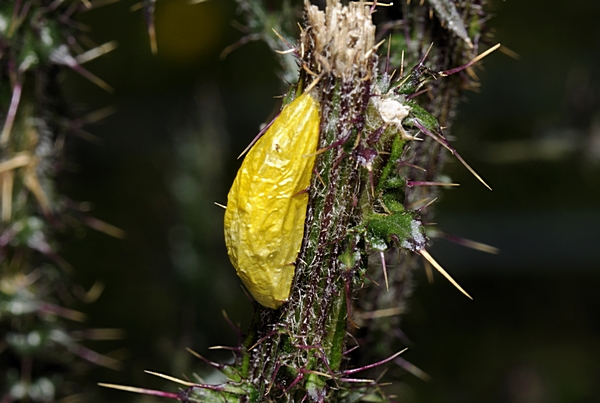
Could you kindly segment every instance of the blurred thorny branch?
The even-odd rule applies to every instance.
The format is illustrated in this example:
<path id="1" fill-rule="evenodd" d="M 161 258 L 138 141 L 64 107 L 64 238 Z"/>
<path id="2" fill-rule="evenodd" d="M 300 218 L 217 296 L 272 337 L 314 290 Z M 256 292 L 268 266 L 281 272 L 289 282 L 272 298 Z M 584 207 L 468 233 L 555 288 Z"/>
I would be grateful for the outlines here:
<path id="1" fill-rule="evenodd" d="M 110 329 L 87 329 L 84 325 L 86 314 L 70 308 L 78 304 L 91 302 L 99 296 L 103 287 L 98 283 L 87 291 L 75 285 L 71 279 L 72 268 L 59 254 L 60 244 L 76 226 L 86 225 L 120 237 L 121 231 L 88 215 L 86 204 L 77 203 L 59 194 L 55 181 L 57 173 L 65 163 L 64 144 L 71 136 L 90 137 L 81 127 L 105 113 L 101 112 L 82 117 L 72 115 L 62 95 L 60 80 L 63 70 L 71 69 L 106 90 L 113 91 L 110 86 L 81 65 L 113 48 L 111 43 L 88 51 L 81 44 L 82 35 L 73 16 L 94 7 L 89 1 L 75 1 L 17 0 L 0 2 L 0 335 L 0 401 L 9 403 L 19 401 L 48 402 L 67 397 L 81 396 L 94 385 L 77 377 L 89 364 L 118 368 L 120 362 L 89 349 L 82 344 L 87 339 L 103 339 L 119 337 L 119 331 Z"/>

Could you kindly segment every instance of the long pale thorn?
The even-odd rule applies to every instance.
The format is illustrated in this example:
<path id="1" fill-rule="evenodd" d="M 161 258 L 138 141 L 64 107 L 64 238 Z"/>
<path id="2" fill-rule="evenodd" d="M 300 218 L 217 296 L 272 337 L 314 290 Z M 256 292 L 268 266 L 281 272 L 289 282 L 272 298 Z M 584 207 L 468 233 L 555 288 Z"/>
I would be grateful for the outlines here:
<path id="1" fill-rule="evenodd" d="M 441 266 L 425 249 L 420 249 L 419 253 L 447 279 L 453 285 L 467 297 L 472 300 L 473 298 L 453 279 Z"/>

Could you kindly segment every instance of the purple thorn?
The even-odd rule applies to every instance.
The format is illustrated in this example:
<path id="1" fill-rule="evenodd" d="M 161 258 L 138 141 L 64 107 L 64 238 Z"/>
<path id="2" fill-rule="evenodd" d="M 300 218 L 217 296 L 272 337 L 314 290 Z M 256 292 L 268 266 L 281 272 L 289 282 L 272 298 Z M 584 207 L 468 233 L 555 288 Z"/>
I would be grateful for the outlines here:
<path id="1" fill-rule="evenodd" d="M 422 94 L 430 91 L 430 89 L 428 88 L 421 90 L 414 93 L 406 97 L 407 100 L 410 100 Z"/>
<path id="2" fill-rule="evenodd" d="M 238 159 L 239 159 L 247 153 L 252 147 L 264 134 L 272 125 L 279 116 L 281 112 L 280 112 L 264 127 L 260 131 L 248 145 L 240 154 L 237 158 Z"/>
<path id="3" fill-rule="evenodd" d="M 22 0 L 16 0 L 13 10 L 13 15 L 12 15 L 9 29 L 7 35 L 8 38 L 11 38 L 13 33 L 17 30 L 20 23 L 24 20 L 24 16 L 28 11 L 31 5 L 30 1 L 23 6 L 20 15 L 18 10 L 20 9 Z"/>
<path id="4" fill-rule="evenodd" d="M 404 359 L 398 356 L 394 361 L 396 364 L 408 372 L 421 379 L 425 381 L 430 381 L 432 377 L 413 364 Z"/>
<path id="5" fill-rule="evenodd" d="M 6 118 L 5 124 L 0 139 L 0 143 L 4 144 L 8 141 L 16 115 L 21 96 L 22 90 L 22 83 L 17 80 L 13 88 L 13 92 L 8 112 Z"/>
<path id="6" fill-rule="evenodd" d="M 408 186 L 406 187 L 423 186 L 457 186 L 460 184 L 444 182 L 423 181 L 413 181 L 407 180 L 406 185 Z"/>
<path id="7" fill-rule="evenodd" d="M 46 302 L 39 302 L 39 312 L 46 314 L 53 314 L 63 318 L 81 322 L 86 319 L 86 315 L 81 312 L 70 309 L 57 305 Z"/>
<path id="8" fill-rule="evenodd" d="M 473 169 L 460 155 L 450 144 L 442 135 L 436 135 L 431 132 L 426 128 L 417 120 L 413 118 L 413 124 L 418 128 L 425 134 L 433 139 L 439 143 L 451 152 L 463 165 L 468 170 L 485 186 L 490 190 L 492 190 L 490 186 L 476 173 Z"/>
<path id="9" fill-rule="evenodd" d="M 342 374 L 347 375 L 353 374 L 359 372 L 373 368 L 384 364 L 393 360 L 401 354 L 407 350 L 407 348 L 404 349 L 385 359 L 378 362 L 361 367 L 342 371 Z"/>
<path id="10" fill-rule="evenodd" d="M 347 355 L 351 353 L 353 351 L 359 348 L 360 346 L 357 345 L 343 352 L 343 355 Z"/>
<path id="11" fill-rule="evenodd" d="M 429 53 L 433 46 L 433 42 L 432 42 L 427 50 L 422 57 L 418 63 L 415 67 L 415 69 L 419 67 L 422 67 Z"/>
<path id="12" fill-rule="evenodd" d="M 415 210 L 418 212 L 420 212 L 428 207 L 434 203 L 437 199 L 438 198 L 435 198 L 431 200 L 424 205 Z"/>
<path id="13" fill-rule="evenodd" d="M 405 345 L 409 345 L 409 346 L 414 344 L 402 330 L 398 328 L 396 328 L 396 330 L 394 332 L 400 341 L 401 340 Z"/>
<path id="14" fill-rule="evenodd" d="M 370 12 L 368 13 L 372 14 L 374 13 L 377 5 L 377 0 L 374 0 L 372 3 L 370 10 Z"/>
<path id="15" fill-rule="evenodd" d="M 225 310 L 222 310 L 222 314 L 225 320 L 228 324 L 238 336 L 239 337 L 241 337 L 242 333 L 241 329 L 236 325 L 232 322 L 227 313 Z"/>
<path id="16" fill-rule="evenodd" d="M 294 380 L 283 392 L 282 397 L 286 395 L 293 386 L 294 386 L 303 379 L 304 375 L 304 372 L 300 371 L 300 372 Z"/>
<path id="17" fill-rule="evenodd" d="M 260 339 L 253 345 L 249 348 L 248 347 L 248 351 L 252 350 L 252 349 L 260 344 L 265 340 L 269 338 L 277 332 L 277 330 L 275 329 L 274 329 L 267 334 Z"/>
<path id="18" fill-rule="evenodd" d="M 182 393 L 178 394 L 150 389 L 133 387 L 104 383 L 98 383 L 98 386 L 119 390 L 148 395 L 151 396 L 155 396 L 169 398 L 175 400 L 179 400 L 183 401 L 180 395 Z"/>
<path id="19" fill-rule="evenodd" d="M 462 237 L 450 234 L 440 231 L 442 237 L 447 240 L 456 244 L 473 249 L 489 253 L 495 254 L 499 253 L 499 249 L 495 247 L 475 241 Z"/>
<path id="20" fill-rule="evenodd" d="M 268 394 L 271 388 L 275 383 L 275 380 L 278 373 L 282 365 L 280 362 L 277 362 L 275 368 L 273 372 L 273 375 L 271 379 L 271 383 L 269 385 L 267 390 L 267 394 Z"/>
<path id="21" fill-rule="evenodd" d="M 66 347 L 69 351 L 82 358 L 94 364 L 112 369 L 117 370 L 121 368 L 121 362 L 112 358 L 100 354 L 92 350 L 75 343 L 70 343 L 70 340 L 64 340 L 61 334 L 54 334 L 53 341 Z"/>
<path id="22" fill-rule="evenodd" d="M 417 166 L 418 165 L 411 164 L 404 161 L 398 161 L 398 165 L 403 166 L 404 166 L 417 169 L 424 172 L 428 172 L 427 171 L 425 168 Z"/>
<path id="23" fill-rule="evenodd" d="M 203 361 L 214 368 L 221 370 L 227 367 L 225 365 L 211 361 L 204 357 L 200 354 L 189 348 L 186 348 L 186 350 L 196 357 Z"/>
<path id="24" fill-rule="evenodd" d="M 143 2 L 143 12 L 145 21 L 148 28 L 148 34 L 150 39 L 151 49 L 153 54 L 155 55 L 157 54 L 157 50 L 156 33 L 154 21 L 154 15 L 156 0 L 147 0 Z"/>
<path id="25" fill-rule="evenodd" d="M 417 120 L 415 120 L 417 119 L 413 120 L 413 124 L 422 132 L 436 141 L 446 148 L 451 152 L 454 154 L 455 152 L 456 151 L 452 148 L 448 142 L 443 136 L 434 134 L 424 126 Z"/>
<path id="26" fill-rule="evenodd" d="M 113 88 L 101 79 L 81 66 L 73 56 L 71 55 L 67 46 L 63 44 L 58 46 L 50 55 L 50 60 L 58 65 L 62 65 L 66 66 L 70 68 L 74 71 L 78 73 L 92 82 L 105 90 L 110 93 L 115 92 Z"/>
<path id="27" fill-rule="evenodd" d="M 379 285 L 371 276 L 366 273 L 365 274 L 365 278 L 366 278 L 377 286 L 379 286 Z"/>
<path id="28" fill-rule="evenodd" d="M 501 44 L 498 44 L 482 53 L 467 63 L 458 67 L 448 70 L 437 73 L 442 76 L 448 76 L 457 73 L 470 67 L 479 61 L 483 58 L 499 48 Z"/>
<path id="29" fill-rule="evenodd" d="M 382 267 L 383 272 L 386 285 L 386 290 L 389 291 L 388 277 L 387 272 L 387 268 L 385 260 L 385 256 L 383 251 L 380 251 L 380 256 Z"/>
<path id="30" fill-rule="evenodd" d="M 339 387 L 336 377 L 334 373 L 330 367 L 328 361 L 327 361 L 325 352 L 323 348 L 319 347 L 321 354 L 316 356 L 322 360 L 335 384 L 336 384 L 336 387 Z"/>

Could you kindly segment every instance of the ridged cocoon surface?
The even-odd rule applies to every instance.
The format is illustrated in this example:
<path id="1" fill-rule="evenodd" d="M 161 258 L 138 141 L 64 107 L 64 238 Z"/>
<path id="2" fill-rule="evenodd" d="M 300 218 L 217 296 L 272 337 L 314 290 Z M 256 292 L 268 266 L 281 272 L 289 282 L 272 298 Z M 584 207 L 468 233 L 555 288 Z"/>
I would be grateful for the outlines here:
<path id="1" fill-rule="evenodd" d="M 283 109 L 272 125 L 250 150 L 242 163 L 229 193 L 224 222 L 225 240 L 230 259 L 244 285 L 261 305 L 275 309 L 288 299 L 295 270 L 295 264 L 302 242 L 309 194 L 305 190 L 309 187 L 319 138 L 319 105 L 308 93 L 304 93 Z"/>

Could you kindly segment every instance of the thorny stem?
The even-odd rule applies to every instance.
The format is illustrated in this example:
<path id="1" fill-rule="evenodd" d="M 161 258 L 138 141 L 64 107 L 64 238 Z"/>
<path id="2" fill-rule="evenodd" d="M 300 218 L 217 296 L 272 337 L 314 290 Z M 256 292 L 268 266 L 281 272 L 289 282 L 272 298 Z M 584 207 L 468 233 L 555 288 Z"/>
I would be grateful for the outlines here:
<path id="1" fill-rule="evenodd" d="M 310 192 L 310 202 L 305 227 L 304 245 L 297 260 L 295 281 L 289 302 L 277 311 L 260 308 L 260 320 L 255 324 L 257 344 L 249 353 L 251 366 L 248 381 L 257 387 L 259 395 L 274 398 L 283 394 L 301 400 L 308 393 L 312 400 L 322 401 L 328 393 L 325 382 L 341 369 L 347 323 L 346 291 L 357 267 L 343 267 L 338 258 L 345 249 L 344 239 L 348 229 L 358 224 L 357 197 L 360 185 L 356 162 L 350 158 L 344 144 L 353 144 L 361 130 L 376 68 L 377 57 L 374 51 L 374 26 L 371 22 L 369 9 L 354 3 L 348 9 L 329 1 L 326 15 L 313 6 L 308 8 L 301 46 L 303 50 L 301 81 L 305 87 L 315 86 L 312 93 L 321 105 L 321 142 L 318 148 L 327 150 L 319 154 Z M 353 38 L 355 43 L 349 44 L 348 38 Z"/>
<path id="2" fill-rule="evenodd" d="M 458 66 L 464 66 L 473 60 L 481 41 L 485 36 L 483 24 L 487 17 L 483 10 L 485 0 L 463 0 L 455 3 L 464 25 L 469 27 L 472 47 L 458 36 L 450 34 L 443 26 L 449 23 L 437 14 L 430 18 L 430 8 L 416 2 L 402 3 L 402 23 L 404 34 L 392 38 L 400 43 L 404 65 L 409 66 L 424 62 L 430 70 L 447 73 Z M 362 312 L 369 312 L 393 308 L 405 311 L 413 289 L 412 272 L 421 265 L 421 259 L 416 254 L 390 251 L 385 254 L 393 264 L 387 264 L 390 277 L 390 292 L 384 292 L 378 287 L 369 287 L 361 290 L 356 301 L 356 309 Z M 462 68 L 460 73 L 437 79 L 426 84 L 427 92 L 418 98 L 420 105 L 435 116 L 447 134 L 450 130 L 462 92 L 478 84 Z M 390 338 L 400 327 L 401 315 L 392 315 L 363 323 L 357 336 L 361 344 L 369 347 L 362 350 L 359 362 L 364 365 L 391 353 L 406 344 L 399 338 Z M 447 158 L 451 155 L 445 147 L 428 135 L 421 141 L 412 143 L 408 152 L 410 157 L 401 169 L 412 181 L 431 182 L 437 181 Z M 435 200 L 441 188 L 432 186 L 415 186 L 406 189 L 405 206 L 416 205 L 425 200 Z M 433 222 L 434 210 L 429 204 L 419 210 L 424 222 Z M 380 270 L 371 270 L 374 281 L 381 282 Z M 423 62 L 423 56 L 433 42 L 433 46 Z M 386 339 L 386 343 L 379 342 Z"/>
<path id="3" fill-rule="evenodd" d="M 69 275 L 73 269 L 59 254 L 60 235 L 73 224 L 87 222 L 93 227 L 117 234 L 121 231 L 70 207 L 70 201 L 58 193 L 55 179 L 63 153 L 65 136 L 78 132 L 85 119 L 73 120 L 62 93 L 60 72 L 68 67 L 107 89 L 107 84 L 80 66 L 84 59 L 103 54 L 102 50 L 94 49 L 79 61 L 76 54 L 81 52 L 79 33 L 74 27 L 71 16 L 88 3 L 82 0 L 69 2 L 37 0 L 21 1 L 0 1 L 0 128 L 0 285 L 0 352 L 5 371 L 0 379 L 0 402 L 30 401 L 34 402 L 63 400 L 86 388 L 71 379 L 75 372 L 81 374 L 90 363 L 116 369 L 121 364 L 117 360 L 97 353 L 82 345 L 82 340 L 116 337 L 119 331 L 82 329 L 79 323 L 86 315 L 65 306 L 72 297 L 64 297 L 75 288 Z"/>
<path id="4" fill-rule="evenodd" d="M 298 87 L 290 91 L 297 94 L 307 91 L 320 103 L 320 144 L 311 187 L 303 243 L 296 265 L 296 272 L 289 300 L 278 311 L 256 306 L 256 312 L 235 366 L 240 379 L 230 384 L 242 389 L 214 398 L 230 401 L 334 402 L 365 397 L 389 401 L 373 379 L 353 379 L 346 376 L 359 371 L 379 371 L 379 366 L 395 359 L 390 350 L 398 351 L 401 340 L 390 340 L 390 335 L 399 333 L 399 312 L 406 311 L 406 302 L 412 292 L 412 273 L 420 259 L 418 255 L 429 256 L 423 245 L 415 243 L 414 248 L 388 248 L 382 259 L 388 270 L 367 270 L 367 262 L 373 263 L 363 236 L 357 235 L 366 213 L 377 205 L 381 216 L 402 216 L 401 210 L 418 205 L 419 222 L 430 222 L 432 215 L 431 201 L 435 200 L 440 185 L 451 185 L 440 180 L 439 174 L 449 150 L 456 155 L 455 150 L 431 132 L 431 125 L 412 126 L 416 131 L 409 134 L 400 126 L 397 139 L 389 135 L 387 123 L 377 128 L 369 127 L 368 112 L 372 101 L 389 94 L 390 85 L 415 86 L 413 91 L 394 95 L 421 106 L 435 116 L 437 127 L 450 127 L 462 91 L 474 83 L 465 70 L 476 53 L 482 33 L 482 0 L 431 1 L 433 10 L 419 2 L 406 2 L 384 9 L 372 3 L 350 2 L 347 7 L 334 0 L 327 0 L 325 12 L 305 2 L 305 20 L 300 43 L 291 53 L 299 55 L 300 74 Z M 378 70 L 377 41 L 388 36 L 391 31 L 382 29 L 377 39 L 371 17 L 374 10 L 383 27 L 402 27 L 393 37 L 385 66 L 403 61 L 395 67 L 401 71 L 401 84 L 389 83 L 391 72 Z M 397 177 L 403 175 L 402 197 L 388 207 L 380 199 L 386 190 L 400 198 L 398 188 L 381 183 L 389 179 L 391 166 Z M 266 11 L 261 2 L 256 0 L 238 1 L 251 17 Z M 180 396 L 182 401 L 199 401 L 206 396 L 193 388 Z M 350 351 L 361 354 L 351 362 L 354 369 L 346 369 Z M 414 137 L 419 129 L 427 135 L 422 140 Z M 362 328 L 358 329 L 352 316 L 360 318 Z M 376 285 L 389 284 L 389 292 Z M 284 38 L 289 38 L 289 32 L 282 32 Z"/>

